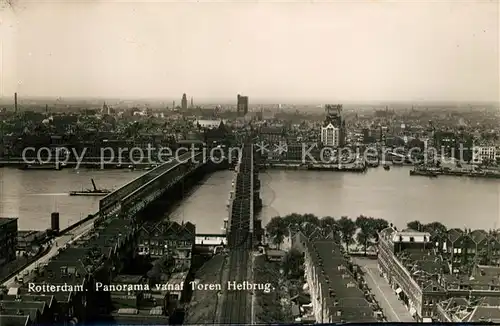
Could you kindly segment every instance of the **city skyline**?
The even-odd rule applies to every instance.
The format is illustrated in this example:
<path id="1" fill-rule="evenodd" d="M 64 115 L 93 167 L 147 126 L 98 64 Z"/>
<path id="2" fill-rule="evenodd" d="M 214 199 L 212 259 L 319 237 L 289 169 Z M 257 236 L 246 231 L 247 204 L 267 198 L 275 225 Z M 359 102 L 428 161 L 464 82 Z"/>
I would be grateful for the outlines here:
<path id="1" fill-rule="evenodd" d="M 200 103 L 208 100 L 233 102 L 237 93 L 249 95 L 251 104 L 263 102 L 285 103 L 452 102 L 499 102 L 498 23 L 498 2 L 444 2 L 394 3 L 390 2 L 336 3 L 145 3 L 139 4 L 108 2 L 50 3 L 19 1 L 14 8 L 5 8 L 0 12 L 3 22 L 0 26 L 0 34 L 5 41 L 2 48 L 0 97 L 10 99 L 17 90 L 21 99 L 44 96 L 51 98 L 124 98 L 179 99 L 184 92 Z"/>

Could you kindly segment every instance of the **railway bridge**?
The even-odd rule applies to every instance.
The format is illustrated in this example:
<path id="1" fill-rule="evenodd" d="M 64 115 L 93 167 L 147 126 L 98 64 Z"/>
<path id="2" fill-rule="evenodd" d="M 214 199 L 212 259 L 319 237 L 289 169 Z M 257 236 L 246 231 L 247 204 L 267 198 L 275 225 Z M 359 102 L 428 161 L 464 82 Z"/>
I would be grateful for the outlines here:
<path id="1" fill-rule="evenodd" d="M 261 231 L 259 222 L 255 220 L 255 213 L 262 206 L 259 194 L 260 184 L 258 180 L 258 173 L 254 158 L 255 154 L 252 143 L 248 142 L 243 145 L 241 158 L 235 169 L 236 174 L 231 195 L 229 208 L 230 213 L 227 229 L 227 242 L 229 250 L 228 265 L 228 271 L 224 278 L 229 282 L 235 282 L 235 286 L 251 280 L 252 271 L 251 260 L 252 249 L 260 242 Z M 226 288 L 222 300 L 220 319 L 220 324 L 247 324 L 253 322 L 251 304 L 251 291 Z"/>
<path id="2" fill-rule="evenodd" d="M 101 199 L 99 203 L 99 215 L 101 219 L 105 219 L 111 216 L 119 214 L 124 217 L 132 217 L 142 210 L 172 187 L 197 170 L 209 163 L 201 151 L 191 151 L 160 165 L 144 174 L 132 180 Z"/>

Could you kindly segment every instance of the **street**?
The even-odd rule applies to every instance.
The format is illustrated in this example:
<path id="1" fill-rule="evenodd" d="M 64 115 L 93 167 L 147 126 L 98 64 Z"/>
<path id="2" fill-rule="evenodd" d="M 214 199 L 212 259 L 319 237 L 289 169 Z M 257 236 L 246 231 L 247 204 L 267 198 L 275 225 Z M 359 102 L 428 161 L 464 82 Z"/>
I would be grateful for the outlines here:
<path id="1" fill-rule="evenodd" d="M 376 260 L 360 258 L 354 258 L 353 261 L 361 267 L 365 274 L 365 280 L 383 311 L 386 317 L 388 322 L 415 322 L 415 321 L 406 307 L 398 298 L 396 294 L 387 281 L 387 280 L 380 276 L 380 272 L 378 268 Z"/>
<path id="2" fill-rule="evenodd" d="M 95 219 L 90 219 L 92 220 L 87 221 L 73 230 L 69 233 L 55 238 L 51 248 L 49 252 L 36 261 L 29 265 L 17 274 L 9 279 L 2 284 L 8 289 L 17 285 L 15 279 L 25 275 L 31 274 L 36 267 L 44 264 L 48 263 L 50 259 L 57 255 L 59 249 L 64 247 L 65 245 L 69 244 L 83 236 L 89 232 L 93 227 L 93 223 Z"/>

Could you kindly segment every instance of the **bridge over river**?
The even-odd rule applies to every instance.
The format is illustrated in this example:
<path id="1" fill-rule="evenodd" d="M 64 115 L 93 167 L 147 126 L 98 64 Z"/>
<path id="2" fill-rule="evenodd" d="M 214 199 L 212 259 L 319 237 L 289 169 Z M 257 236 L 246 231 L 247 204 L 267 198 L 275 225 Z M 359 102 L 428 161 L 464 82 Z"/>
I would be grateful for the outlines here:
<path id="1" fill-rule="evenodd" d="M 245 282 L 253 283 L 253 261 L 251 257 L 253 249 L 261 239 L 262 232 L 259 220 L 255 220 L 255 212 L 261 208 L 262 204 L 259 193 L 260 186 L 257 169 L 254 159 L 254 149 L 252 143 L 246 143 L 243 147 L 242 156 L 236 167 L 236 176 L 231 193 L 230 206 L 230 214 L 228 222 L 227 241 L 229 251 L 228 268 L 223 277 L 225 283 L 234 281 L 236 286 L 240 286 Z M 253 297 L 250 291 L 231 289 L 226 288 L 223 293 L 220 314 L 220 324 L 254 324 Z"/>
<path id="2" fill-rule="evenodd" d="M 101 199 L 99 203 L 99 214 L 102 219 L 113 215 L 120 214 L 125 217 L 129 217 L 133 216 L 142 210 L 150 203 L 157 199 L 169 189 L 189 175 L 207 163 L 203 158 L 203 152 L 190 152 L 180 155 L 177 159 L 165 163 L 132 180 Z"/>

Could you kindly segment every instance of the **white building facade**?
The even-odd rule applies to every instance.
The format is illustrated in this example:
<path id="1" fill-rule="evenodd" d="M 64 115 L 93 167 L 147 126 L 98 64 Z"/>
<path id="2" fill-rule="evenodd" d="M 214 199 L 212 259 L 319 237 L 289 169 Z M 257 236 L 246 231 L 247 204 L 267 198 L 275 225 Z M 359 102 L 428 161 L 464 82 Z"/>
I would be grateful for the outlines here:
<path id="1" fill-rule="evenodd" d="M 500 155 L 500 151 L 494 146 L 474 146 L 473 149 L 473 163 L 479 164 L 485 162 L 485 161 L 492 162 L 496 160 Z"/>
<path id="2" fill-rule="evenodd" d="M 324 146 L 333 147 L 339 147 L 340 143 L 340 128 L 334 127 L 331 123 L 321 128 L 321 141 Z"/>

